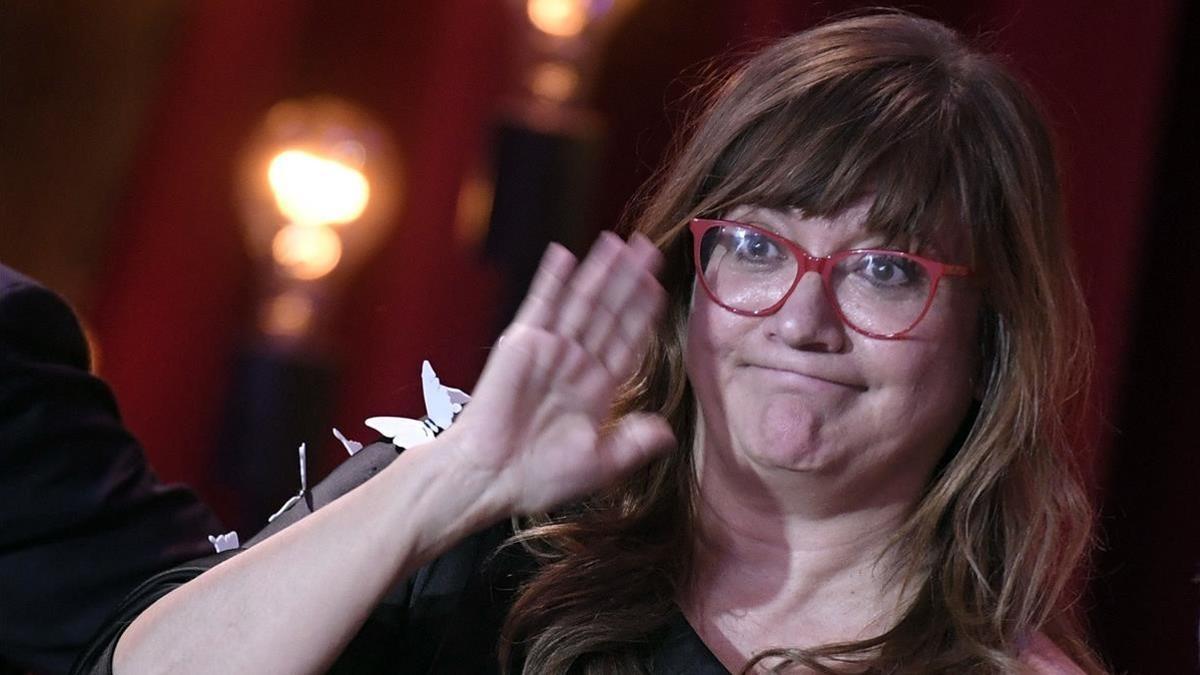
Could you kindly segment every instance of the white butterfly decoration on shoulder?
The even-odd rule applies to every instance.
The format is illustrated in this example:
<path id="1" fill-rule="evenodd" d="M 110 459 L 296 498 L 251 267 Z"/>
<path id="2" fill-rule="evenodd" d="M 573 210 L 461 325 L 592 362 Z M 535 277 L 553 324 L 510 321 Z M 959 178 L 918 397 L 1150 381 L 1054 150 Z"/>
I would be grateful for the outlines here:
<path id="1" fill-rule="evenodd" d="M 432 440 L 439 433 L 449 428 L 457 414 L 463 409 L 463 405 L 470 401 L 470 396 L 461 390 L 442 385 L 428 360 L 424 360 L 422 366 L 422 382 L 423 396 L 426 408 L 426 418 L 422 420 L 398 417 L 373 417 L 364 421 L 366 425 L 392 440 L 395 447 L 410 448 Z"/>
<path id="2" fill-rule="evenodd" d="M 221 553 L 225 551 L 239 548 L 240 544 L 238 535 L 236 531 L 231 531 L 226 533 L 215 535 L 208 535 L 208 540 L 213 546 L 216 553 Z"/>
<path id="3" fill-rule="evenodd" d="M 298 448 L 300 487 L 299 492 L 291 497 L 274 513 L 268 517 L 268 523 L 272 522 L 304 497 L 307 491 L 306 443 L 301 443 Z"/>
<path id="4" fill-rule="evenodd" d="M 336 427 L 332 429 L 333 436 L 339 441 L 350 456 L 354 456 L 359 451 L 363 448 L 363 443 L 349 439 L 338 429 Z"/>

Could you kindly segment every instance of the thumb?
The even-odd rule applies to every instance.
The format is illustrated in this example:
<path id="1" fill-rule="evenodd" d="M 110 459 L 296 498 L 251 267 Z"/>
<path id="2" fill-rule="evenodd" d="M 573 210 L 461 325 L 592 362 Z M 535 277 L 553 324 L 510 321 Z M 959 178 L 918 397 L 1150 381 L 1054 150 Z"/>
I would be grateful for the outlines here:
<path id="1" fill-rule="evenodd" d="M 631 413 L 622 417 L 615 428 L 602 443 L 599 452 L 608 459 L 613 472 L 618 475 L 628 472 L 647 462 L 656 456 L 661 455 L 674 446 L 675 440 L 671 427 L 661 415 L 646 413 Z"/>

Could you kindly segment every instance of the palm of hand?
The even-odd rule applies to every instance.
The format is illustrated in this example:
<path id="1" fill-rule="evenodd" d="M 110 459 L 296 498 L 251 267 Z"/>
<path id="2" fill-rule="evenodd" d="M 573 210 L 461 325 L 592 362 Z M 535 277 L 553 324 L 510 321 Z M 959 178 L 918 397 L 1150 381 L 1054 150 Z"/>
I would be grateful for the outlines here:
<path id="1" fill-rule="evenodd" d="M 604 235 L 578 269 L 565 249 L 550 248 L 520 311 L 489 360 L 468 407 L 447 434 L 458 439 L 463 461 L 488 475 L 512 513 L 541 511 L 604 486 L 669 446 L 673 438 L 665 421 L 654 415 L 632 415 L 620 420 L 611 435 L 601 432 L 618 385 L 632 373 L 665 294 L 652 276 L 660 257 L 648 240 L 635 237 L 628 245 L 612 235 Z"/>

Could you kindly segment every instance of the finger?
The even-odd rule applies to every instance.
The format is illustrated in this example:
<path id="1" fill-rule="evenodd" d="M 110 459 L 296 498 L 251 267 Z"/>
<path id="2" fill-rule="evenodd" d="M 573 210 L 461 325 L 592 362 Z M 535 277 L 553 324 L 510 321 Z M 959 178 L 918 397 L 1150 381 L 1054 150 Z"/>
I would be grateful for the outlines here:
<path id="1" fill-rule="evenodd" d="M 632 371 L 646 345 L 647 337 L 662 309 L 665 304 L 666 293 L 652 273 L 661 265 L 661 253 L 642 236 L 639 241 L 631 240 L 631 251 L 642 271 L 621 300 L 623 310 L 617 313 L 617 323 L 596 352 L 617 379 L 624 379 Z"/>
<path id="2" fill-rule="evenodd" d="M 576 409 L 585 410 L 592 416 L 597 424 L 601 422 L 611 406 L 613 394 L 617 382 L 610 374 L 606 367 L 590 352 L 577 341 L 563 338 L 567 348 L 559 350 L 555 361 L 546 367 L 563 383 L 567 383 L 575 400 L 571 403 Z"/>
<path id="3" fill-rule="evenodd" d="M 569 279 L 576 266 L 575 258 L 565 247 L 553 242 L 547 247 L 527 293 L 515 317 L 513 322 L 540 328 L 550 327 L 558 310 Z"/>
<path id="4" fill-rule="evenodd" d="M 675 444 L 675 438 L 668 423 L 662 416 L 648 413 L 631 413 L 621 418 L 613 432 L 603 440 L 598 450 L 607 464 L 610 472 L 613 477 L 629 472 L 671 449 Z"/>
<path id="5" fill-rule="evenodd" d="M 524 391 L 529 385 L 531 380 L 539 371 L 537 365 L 542 354 L 546 349 L 547 338 L 551 337 L 545 330 L 515 321 L 506 331 L 503 337 L 503 349 L 498 344 L 488 357 L 481 374 L 474 388 L 473 395 L 477 397 L 482 393 L 495 389 L 505 392 L 503 396 L 512 391 Z M 475 404 L 464 407 L 463 414 L 476 409 Z"/>
<path id="6" fill-rule="evenodd" d="M 643 237 L 634 236 L 628 244 L 622 245 L 618 256 L 610 266 L 603 285 L 599 287 L 595 302 L 595 310 L 583 330 L 582 341 L 593 353 L 601 354 L 605 345 L 612 340 L 614 331 L 620 330 L 631 302 L 645 278 L 651 278 L 657 266 L 658 251 Z"/>
<path id="7" fill-rule="evenodd" d="M 610 272 L 624 245 L 620 239 L 610 232 L 603 232 L 570 281 L 562 297 L 561 308 L 554 328 L 559 334 L 572 338 L 578 339 L 582 337 L 589 322 L 596 319 L 595 313 L 597 299 L 604 285 L 610 281 Z"/>
<path id="8" fill-rule="evenodd" d="M 640 232 L 634 232 L 629 239 L 629 245 L 648 270 L 651 275 L 657 275 L 661 268 L 663 261 L 663 257 L 661 252 L 657 246 L 648 238 Z"/>
<path id="9" fill-rule="evenodd" d="M 599 357 L 618 381 L 623 380 L 630 376 L 642 358 L 649 342 L 649 338 L 666 303 L 666 293 L 655 279 L 648 279 L 641 284 L 638 293 L 632 297 L 627 311 L 621 315 L 619 328 L 613 330 L 608 341 L 602 346 Z"/>
<path id="10" fill-rule="evenodd" d="M 662 253 L 644 236 L 637 232 L 630 240 L 630 255 L 635 266 L 640 270 L 631 286 L 626 289 L 626 295 L 618 299 L 620 306 L 626 310 L 617 314 L 621 321 L 621 333 L 627 341 L 636 341 L 636 336 L 650 326 L 665 295 L 661 285 L 655 276 L 662 265 Z"/>

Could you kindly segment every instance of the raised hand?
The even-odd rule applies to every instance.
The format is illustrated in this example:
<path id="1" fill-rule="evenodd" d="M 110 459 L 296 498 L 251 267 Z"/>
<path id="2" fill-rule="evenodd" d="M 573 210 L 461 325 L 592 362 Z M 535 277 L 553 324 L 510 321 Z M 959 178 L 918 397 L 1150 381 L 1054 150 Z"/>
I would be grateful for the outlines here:
<path id="1" fill-rule="evenodd" d="M 621 420 L 612 434 L 601 434 L 617 386 L 633 372 L 665 293 L 652 276 L 659 263 L 659 254 L 647 240 L 637 236 L 628 243 L 604 234 L 579 268 L 567 250 L 551 246 L 516 319 L 492 354 L 469 404 L 445 433 L 402 454 L 373 477 L 321 509 L 165 595 L 132 623 L 114 650 L 113 668 L 119 672 L 324 672 L 386 592 L 467 535 L 507 515 L 544 510 L 604 486 L 674 443 L 668 424 L 658 416 L 636 415 Z"/>
<path id="2" fill-rule="evenodd" d="M 444 435 L 457 461 L 485 474 L 489 492 L 509 513 L 539 512 L 602 487 L 674 444 L 670 428 L 663 418 L 647 414 L 627 415 L 609 435 L 601 432 L 618 385 L 633 373 L 666 294 L 653 276 L 662 260 L 658 251 L 645 237 L 635 234 L 627 243 L 611 233 L 603 233 L 583 263 L 578 264 L 567 250 L 555 244 L 548 249 L 520 310 L 491 356 L 473 393 L 473 401 Z"/>

